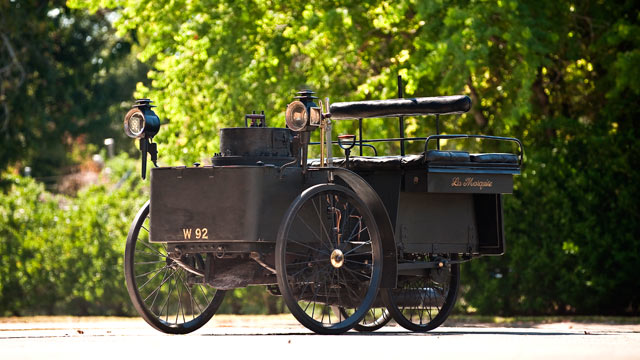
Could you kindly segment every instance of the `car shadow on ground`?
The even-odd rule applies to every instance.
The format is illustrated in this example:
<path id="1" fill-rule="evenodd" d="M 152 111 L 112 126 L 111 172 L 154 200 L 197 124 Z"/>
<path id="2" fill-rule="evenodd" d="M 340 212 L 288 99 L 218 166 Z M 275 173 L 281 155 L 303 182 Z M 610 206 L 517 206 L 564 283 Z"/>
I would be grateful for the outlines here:
<path id="1" fill-rule="evenodd" d="M 599 336 L 620 334 L 620 332 L 612 332 L 600 331 L 596 332 L 584 331 L 528 331 L 524 330 L 520 331 L 489 329 L 475 329 L 468 331 L 461 330 L 449 331 L 441 331 L 420 333 L 403 331 L 379 331 L 367 333 L 365 332 L 349 332 L 339 335 L 342 336 L 430 336 L 456 336 L 468 335 L 472 336 L 491 335 L 532 336 L 579 336 L 592 335 Z M 296 336 L 321 335 L 308 332 L 293 332 L 271 332 L 261 333 L 255 332 L 224 334 L 220 333 L 198 334 L 198 336 L 227 336 L 231 335 L 240 336 Z"/>

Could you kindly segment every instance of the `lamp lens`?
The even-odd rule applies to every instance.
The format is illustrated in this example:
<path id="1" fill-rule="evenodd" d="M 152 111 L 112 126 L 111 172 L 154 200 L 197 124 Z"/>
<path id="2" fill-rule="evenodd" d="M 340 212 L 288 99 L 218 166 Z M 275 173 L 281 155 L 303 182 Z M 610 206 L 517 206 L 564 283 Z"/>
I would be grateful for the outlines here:
<path id="1" fill-rule="evenodd" d="M 132 134 L 136 134 L 137 135 L 141 133 L 143 131 L 144 127 L 144 118 L 142 114 L 140 113 L 134 113 L 129 119 L 129 128 Z"/>
<path id="2" fill-rule="evenodd" d="M 305 105 L 299 101 L 295 101 L 288 105 L 285 116 L 286 123 L 289 128 L 294 131 L 302 131 L 307 125 L 307 111 Z"/>

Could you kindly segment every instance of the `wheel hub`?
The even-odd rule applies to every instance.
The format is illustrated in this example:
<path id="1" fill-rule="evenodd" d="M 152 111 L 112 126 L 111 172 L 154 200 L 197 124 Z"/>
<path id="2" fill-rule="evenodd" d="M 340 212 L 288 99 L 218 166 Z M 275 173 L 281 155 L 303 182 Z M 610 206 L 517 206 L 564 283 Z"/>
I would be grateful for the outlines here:
<path id="1" fill-rule="evenodd" d="M 334 249 L 331 254 L 330 259 L 331 263 L 334 268 L 340 268 L 344 263 L 344 255 L 341 250 L 337 249 Z"/>

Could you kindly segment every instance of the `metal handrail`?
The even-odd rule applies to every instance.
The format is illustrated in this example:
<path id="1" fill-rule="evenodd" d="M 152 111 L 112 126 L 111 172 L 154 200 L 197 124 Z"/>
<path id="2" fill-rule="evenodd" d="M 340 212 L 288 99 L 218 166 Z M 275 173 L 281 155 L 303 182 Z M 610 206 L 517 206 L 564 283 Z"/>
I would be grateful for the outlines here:
<path id="1" fill-rule="evenodd" d="M 432 135 L 426 138 L 424 150 L 426 155 L 428 149 L 429 141 L 436 139 L 448 139 L 471 138 L 477 138 L 491 140 L 504 141 L 508 141 L 517 143 L 519 147 L 518 152 L 519 160 L 518 165 L 521 166 L 523 161 L 524 147 L 522 143 L 519 139 L 515 138 L 494 136 L 484 135 L 478 135 L 456 134 L 452 134 L 450 135 Z"/>
<path id="2" fill-rule="evenodd" d="M 519 139 L 515 138 L 484 135 L 451 134 L 450 135 L 442 134 L 440 135 L 431 135 L 427 137 L 416 137 L 408 138 L 404 137 L 398 138 L 372 139 L 368 139 L 364 140 L 360 139 L 356 141 L 360 146 L 369 147 L 374 150 L 374 156 L 378 156 L 377 149 L 372 145 L 367 143 L 386 142 L 415 141 L 425 141 L 425 155 L 428 150 L 428 145 L 431 140 L 448 139 L 475 138 L 500 141 L 508 141 L 517 143 L 519 147 L 518 152 L 518 165 L 521 166 L 523 162 L 524 151 L 524 147 L 522 143 Z M 319 142 L 313 142 L 308 145 L 319 145 Z M 338 144 L 338 141 L 332 141 L 331 144 Z"/>
<path id="3" fill-rule="evenodd" d="M 361 146 L 372 148 L 374 152 L 374 156 L 378 156 L 378 154 L 377 150 L 373 145 L 367 144 L 361 144 Z M 309 145 L 320 145 L 320 142 L 310 142 Z M 331 144 L 333 145 L 337 145 L 340 143 L 337 141 L 332 141 Z M 360 146 L 360 141 L 358 141 L 357 142 Z"/>

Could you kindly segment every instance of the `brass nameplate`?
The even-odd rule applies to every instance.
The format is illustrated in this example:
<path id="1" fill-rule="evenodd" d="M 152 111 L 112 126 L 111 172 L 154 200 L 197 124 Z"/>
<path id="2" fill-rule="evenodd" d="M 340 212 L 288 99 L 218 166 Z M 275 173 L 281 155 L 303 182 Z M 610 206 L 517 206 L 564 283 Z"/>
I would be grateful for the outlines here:
<path id="1" fill-rule="evenodd" d="M 453 187 L 477 188 L 481 190 L 484 188 L 493 188 L 493 181 L 487 179 L 481 180 L 472 177 L 468 177 L 463 180 L 460 179 L 460 177 L 453 177 L 450 186 Z"/>

